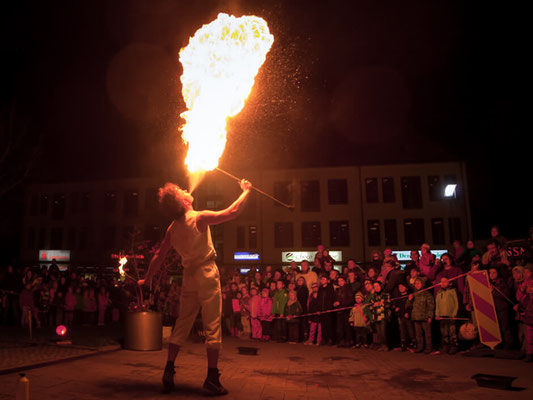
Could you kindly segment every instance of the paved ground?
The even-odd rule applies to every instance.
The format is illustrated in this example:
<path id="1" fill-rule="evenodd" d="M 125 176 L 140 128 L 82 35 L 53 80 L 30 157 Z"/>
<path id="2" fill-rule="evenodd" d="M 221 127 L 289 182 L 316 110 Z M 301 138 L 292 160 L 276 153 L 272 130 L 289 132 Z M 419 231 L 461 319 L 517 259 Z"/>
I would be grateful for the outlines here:
<path id="1" fill-rule="evenodd" d="M 344 349 L 273 343 L 258 343 L 244 340 L 226 339 L 220 365 L 223 382 L 230 392 L 226 399 L 266 400 L 289 399 L 377 399 L 484 399 L 533 399 L 533 364 L 527 364 L 522 361 L 441 355 L 426 355 L 397 352 L 379 352 L 361 349 Z M 123 350 L 30 370 L 26 373 L 30 379 L 31 399 L 47 400 L 52 399 L 169 399 L 173 398 L 192 399 L 205 397 L 200 388 L 206 372 L 203 344 L 192 344 L 184 349 L 178 360 L 176 380 L 178 391 L 169 395 L 161 394 L 161 375 L 167 351 L 139 352 Z M 477 373 L 517 376 L 513 386 L 524 388 L 516 391 L 505 391 L 478 387 L 471 376 Z M 0 375 L 0 399 L 14 399 L 17 374 Z M 238 355 L 236 346 L 259 346 L 259 356 Z"/>

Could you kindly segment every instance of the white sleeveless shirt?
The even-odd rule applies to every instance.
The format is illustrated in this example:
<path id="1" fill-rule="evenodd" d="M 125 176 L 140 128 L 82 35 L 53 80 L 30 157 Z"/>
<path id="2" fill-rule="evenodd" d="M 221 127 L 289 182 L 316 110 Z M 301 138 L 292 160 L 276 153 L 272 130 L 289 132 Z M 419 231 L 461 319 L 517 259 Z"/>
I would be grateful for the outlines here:
<path id="1" fill-rule="evenodd" d="M 190 209 L 183 217 L 178 220 L 174 220 L 169 228 L 171 243 L 181 257 L 184 268 L 188 268 L 200 266 L 216 258 L 216 253 L 213 245 L 209 225 L 205 232 L 200 232 L 197 227 L 196 220 L 198 212 Z"/>

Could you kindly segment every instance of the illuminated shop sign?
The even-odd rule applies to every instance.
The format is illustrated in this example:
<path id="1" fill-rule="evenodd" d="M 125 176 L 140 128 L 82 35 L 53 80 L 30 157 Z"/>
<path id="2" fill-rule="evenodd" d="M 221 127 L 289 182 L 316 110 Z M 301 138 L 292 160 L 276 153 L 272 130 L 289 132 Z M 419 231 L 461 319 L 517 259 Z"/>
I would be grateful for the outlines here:
<path id="1" fill-rule="evenodd" d="M 70 250 L 39 250 L 39 261 L 51 261 L 54 259 L 58 262 L 66 262 L 70 261 Z"/>
<path id="2" fill-rule="evenodd" d="M 139 259 L 144 259 L 144 255 L 142 254 L 122 254 L 112 253 L 111 255 L 111 259 L 119 259 L 123 257 L 125 257 L 129 259 L 134 259 L 132 258 Z"/>
<path id="3" fill-rule="evenodd" d="M 260 254 L 258 253 L 244 252 L 234 252 L 234 260 L 239 261 L 250 261 L 248 260 L 259 261 L 260 259 Z"/>
<path id="4" fill-rule="evenodd" d="M 397 258 L 399 262 L 406 262 L 411 260 L 410 255 L 411 251 L 409 250 L 407 251 L 394 251 L 392 252 Z M 441 250 L 443 249 L 435 250 L 432 249 L 431 252 L 433 254 L 438 258 L 440 258 L 443 254 L 448 252 L 448 250 L 447 249 Z"/>
<path id="5" fill-rule="evenodd" d="M 311 264 L 314 262 L 314 258 L 317 251 L 291 251 L 289 252 L 282 252 L 282 262 L 290 262 L 294 261 L 298 263 L 305 260 L 309 261 Z M 342 261 L 342 251 L 329 251 L 329 255 L 337 262 Z"/>

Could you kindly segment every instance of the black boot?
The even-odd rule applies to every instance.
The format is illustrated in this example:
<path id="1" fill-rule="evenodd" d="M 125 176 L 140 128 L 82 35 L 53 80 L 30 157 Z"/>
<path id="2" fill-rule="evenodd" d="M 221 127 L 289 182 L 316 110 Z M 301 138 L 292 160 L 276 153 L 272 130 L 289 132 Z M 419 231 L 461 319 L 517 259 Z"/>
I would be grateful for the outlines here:
<path id="1" fill-rule="evenodd" d="M 174 366 L 172 363 L 168 362 L 165 368 L 164 373 L 162 380 L 164 388 L 163 391 L 165 393 L 169 393 L 174 390 L 174 377 L 175 373 Z"/>
<path id="2" fill-rule="evenodd" d="M 208 368 L 208 374 L 203 384 L 203 388 L 213 395 L 225 395 L 229 393 L 221 384 L 219 379 L 220 375 L 217 368 Z"/>

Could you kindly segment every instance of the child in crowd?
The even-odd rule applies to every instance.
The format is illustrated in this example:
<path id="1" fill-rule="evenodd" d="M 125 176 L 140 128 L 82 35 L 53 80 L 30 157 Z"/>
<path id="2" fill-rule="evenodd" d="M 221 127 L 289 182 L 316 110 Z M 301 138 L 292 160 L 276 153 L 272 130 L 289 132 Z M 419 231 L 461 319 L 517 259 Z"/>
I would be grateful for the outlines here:
<path id="1" fill-rule="evenodd" d="M 240 292 L 236 292 L 232 298 L 231 302 L 232 306 L 232 329 L 231 336 L 239 337 L 242 330 L 241 321 L 241 311 L 240 300 L 242 296 Z"/>
<path id="2" fill-rule="evenodd" d="M 282 280 L 278 280 L 276 283 L 277 290 L 274 294 L 273 300 L 272 313 L 274 317 L 283 317 L 285 314 L 285 307 L 288 301 L 288 294 L 285 288 L 285 282 Z M 287 336 L 286 329 L 287 331 L 286 321 L 284 318 L 274 318 L 274 339 L 280 342 L 284 342 L 287 340 Z"/>
<path id="3" fill-rule="evenodd" d="M 241 287 L 240 309 L 241 307 L 241 322 L 242 330 L 241 335 L 244 337 L 250 337 L 251 332 L 250 319 L 250 298 L 248 292 L 247 286 Z"/>
<path id="4" fill-rule="evenodd" d="M 409 295 L 408 299 L 407 306 L 412 308 L 411 317 L 414 323 L 417 343 L 417 348 L 415 349 L 415 353 L 419 353 L 423 352 L 427 354 L 431 353 L 432 345 L 431 322 L 434 315 L 435 305 L 434 298 L 431 292 L 427 290 L 423 290 L 424 282 L 421 277 L 415 279 L 414 283 L 415 287 L 415 293 Z"/>
<path id="5" fill-rule="evenodd" d="M 310 315 L 309 318 L 309 336 L 307 341 L 305 344 L 311 345 L 315 343 L 318 345 L 322 342 L 322 331 L 320 317 L 319 315 Z M 320 306 L 318 299 L 318 283 L 312 283 L 312 292 L 309 298 L 308 309 L 308 313 L 313 314 L 317 313 L 321 311 Z"/>
<path id="6" fill-rule="evenodd" d="M 406 351 L 408 346 L 412 346 L 415 340 L 414 329 L 413 323 L 411 319 L 411 304 L 407 305 L 409 290 L 406 283 L 401 283 L 398 285 L 399 299 L 394 302 L 395 307 L 394 310 L 398 320 L 399 329 L 400 333 L 401 347 L 402 352 Z"/>
<path id="7" fill-rule="evenodd" d="M 288 296 L 288 300 L 285 307 L 284 314 L 287 318 L 288 335 L 288 339 L 289 343 L 294 344 L 299 341 L 299 328 L 300 318 L 296 318 L 303 313 L 302 307 L 297 298 L 297 294 L 294 290 L 290 290 Z"/>
<path id="8" fill-rule="evenodd" d="M 457 353 L 458 348 L 458 344 L 455 320 L 458 312 L 458 297 L 456 291 L 447 278 L 442 277 L 440 281 L 440 289 L 437 294 L 435 301 L 435 319 L 439 320 L 442 344 L 441 351 L 451 354 Z"/>
<path id="9" fill-rule="evenodd" d="M 258 318 L 261 323 L 262 331 L 262 341 L 268 341 L 271 339 L 272 323 L 273 318 L 272 313 L 273 300 L 269 295 L 269 288 L 263 288 L 259 305 Z"/>
<path id="10" fill-rule="evenodd" d="M 373 283 L 374 288 L 374 292 L 371 296 L 369 308 L 372 314 L 372 321 L 374 329 L 377 335 L 376 347 L 381 351 L 388 351 L 387 337 L 386 333 L 390 310 L 390 298 L 389 294 L 382 291 L 382 286 L 381 282 L 377 281 Z"/>
<path id="11" fill-rule="evenodd" d="M 349 320 L 350 325 L 354 328 L 355 332 L 355 347 L 359 348 L 363 346 L 368 349 L 368 336 L 370 332 L 369 326 L 371 319 L 371 313 L 369 309 L 368 304 L 364 304 L 364 295 L 360 292 L 355 293 L 355 303 L 350 311 Z"/>
<path id="12" fill-rule="evenodd" d="M 257 292 L 258 289 L 253 286 L 250 289 L 250 300 L 249 304 L 250 312 L 251 336 L 252 339 L 258 340 L 262 339 L 262 333 L 261 322 L 258 317 L 259 315 L 259 310 L 261 299 Z"/>

